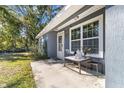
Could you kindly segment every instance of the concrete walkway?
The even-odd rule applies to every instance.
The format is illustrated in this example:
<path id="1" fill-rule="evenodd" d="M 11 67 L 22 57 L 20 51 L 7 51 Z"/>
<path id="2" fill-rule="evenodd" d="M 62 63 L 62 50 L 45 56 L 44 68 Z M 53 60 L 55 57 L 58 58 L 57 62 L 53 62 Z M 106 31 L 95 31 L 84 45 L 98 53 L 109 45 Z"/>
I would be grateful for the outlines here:
<path id="1" fill-rule="evenodd" d="M 100 77 L 93 76 L 93 75 L 88 73 L 84 71 L 83 70 L 81 75 L 65 67 L 63 67 L 63 64 L 59 63 L 54 64 L 50 63 L 47 61 L 35 61 L 37 62 L 32 62 L 31 64 L 33 72 L 37 87 L 42 88 L 103 88 L 105 85 L 105 79 Z"/>

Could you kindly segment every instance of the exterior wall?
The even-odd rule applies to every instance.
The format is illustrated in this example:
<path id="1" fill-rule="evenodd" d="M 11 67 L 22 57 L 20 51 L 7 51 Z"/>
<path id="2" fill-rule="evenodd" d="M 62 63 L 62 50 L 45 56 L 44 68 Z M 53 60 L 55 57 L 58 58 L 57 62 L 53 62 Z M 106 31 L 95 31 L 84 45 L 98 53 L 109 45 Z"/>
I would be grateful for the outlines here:
<path id="1" fill-rule="evenodd" d="M 56 58 L 57 56 L 57 32 L 53 31 L 51 32 L 50 32 L 46 35 L 48 36 L 47 45 L 47 51 L 48 57 L 52 58 Z"/>
<path id="2" fill-rule="evenodd" d="M 69 29 L 66 29 L 64 30 L 65 32 L 64 36 L 65 34 L 64 38 L 65 36 L 64 43 L 65 41 L 64 46 L 65 50 L 64 48 L 65 52 L 64 51 L 65 55 L 66 56 L 67 56 L 66 51 L 66 49 L 69 49 Z"/>
<path id="3" fill-rule="evenodd" d="M 65 49 L 63 50 L 69 49 L 69 29 L 74 26 L 84 22 L 88 20 L 93 18 L 102 14 L 104 14 L 104 9 L 105 8 L 101 9 L 86 17 L 74 23 L 69 26 L 66 27 L 66 28 L 59 30 L 61 31 L 65 31 L 65 34 L 64 37 L 65 35 L 64 44 Z M 49 57 L 55 57 L 56 59 L 57 55 L 57 32 L 50 32 L 48 33 L 47 34 L 47 38 L 48 36 L 47 43 L 47 52 Z M 105 69 L 104 65 L 104 61 L 100 60 L 102 59 L 94 58 L 94 61 L 99 62 L 103 64 L 103 65 L 104 66 L 99 68 L 100 72 L 103 72 L 104 74 L 104 67 Z M 66 53 L 65 51 L 64 53 Z M 66 57 L 66 54 L 65 55 Z"/>
<path id="4" fill-rule="evenodd" d="M 124 6 L 118 5 L 116 6 L 111 6 L 106 8 L 106 14 L 105 18 L 106 16 L 105 22 L 106 20 L 106 36 L 105 41 L 106 39 L 106 43 L 105 50 L 106 48 L 105 56 L 106 76 L 106 87 L 124 87 L 124 78 L 123 80 L 124 74 Z"/>
<path id="5" fill-rule="evenodd" d="M 95 17 L 89 19 L 84 22 L 81 23 L 77 25 L 70 28 L 70 37 L 71 37 L 71 29 L 73 29 L 79 27 L 81 28 L 81 38 L 80 43 L 81 41 L 81 47 L 83 47 L 83 39 L 82 41 L 83 37 L 82 39 L 83 35 L 83 32 L 82 34 L 83 30 L 83 27 L 82 26 L 95 21 L 99 21 L 99 37 L 98 35 L 99 40 L 98 47 L 99 45 L 99 50 L 97 54 L 89 54 L 87 55 L 92 57 L 99 58 L 103 58 L 103 14 L 99 15 Z M 70 50 L 73 54 L 73 51 L 71 51 L 71 41 L 70 43 Z M 82 50 L 81 49 L 81 51 L 82 51 Z M 71 39 L 71 38 L 70 38 L 70 39 Z"/>
<path id="6" fill-rule="evenodd" d="M 88 16 L 86 18 L 84 18 L 76 22 L 76 23 L 71 24 L 72 25 L 63 29 L 61 31 L 65 31 L 65 51 L 66 49 L 69 49 L 69 42 L 70 40 L 69 39 L 70 39 L 70 36 L 69 36 L 69 30 L 70 28 L 79 24 L 89 20 L 88 20 L 100 15 L 103 14 L 103 25 L 105 22 L 104 18 L 105 16 L 104 16 L 105 9 L 98 10 L 98 11 Z M 105 63 L 103 59 L 100 58 L 93 58 L 93 61 L 100 63 L 101 65 L 99 65 L 99 72 L 105 73 Z M 103 39 L 102 40 L 103 40 L 103 52 L 105 52 L 105 48 L 104 47 L 105 47 L 105 43 L 104 42 L 105 42 L 105 38 L 104 38 L 105 36 L 103 36 Z M 105 32 L 105 26 L 103 26 L 103 34 L 102 35 L 104 35 Z M 66 56 L 66 52 L 65 52 L 65 56 Z M 103 54 L 104 55 L 104 54 Z M 103 57 L 104 57 L 104 56 Z"/>
<path id="7" fill-rule="evenodd" d="M 105 73 L 105 64 L 104 60 L 100 58 L 96 58 L 92 57 L 93 61 L 96 62 L 100 63 L 99 67 L 98 68 L 99 72 L 103 73 L 104 75 Z M 69 29 L 65 29 L 64 32 L 65 30 L 65 50 L 68 49 L 69 49 L 69 37 L 70 39 L 69 34 Z M 67 56 L 66 53 L 65 51 L 65 56 Z M 97 68 L 92 68 L 95 69 Z"/>

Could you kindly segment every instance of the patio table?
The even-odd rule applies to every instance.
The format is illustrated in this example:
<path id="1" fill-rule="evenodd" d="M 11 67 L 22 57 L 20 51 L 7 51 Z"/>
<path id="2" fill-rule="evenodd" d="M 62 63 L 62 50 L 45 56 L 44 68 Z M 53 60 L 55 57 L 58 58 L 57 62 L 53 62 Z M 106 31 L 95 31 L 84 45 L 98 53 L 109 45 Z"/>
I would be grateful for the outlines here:
<path id="1" fill-rule="evenodd" d="M 79 70 L 79 74 L 81 74 L 81 63 L 86 63 L 88 61 L 89 63 L 90 59 L 91 58 L 85 57 L 87 58 L 83 57 L 81 58 L 77 58 L 74 56 L 67 56 L 69 57 L 65 57 L 64 66 L 66 66 L 66 60 L 72 61 L 73 62 L 77 62 L 78 64 Z"/>

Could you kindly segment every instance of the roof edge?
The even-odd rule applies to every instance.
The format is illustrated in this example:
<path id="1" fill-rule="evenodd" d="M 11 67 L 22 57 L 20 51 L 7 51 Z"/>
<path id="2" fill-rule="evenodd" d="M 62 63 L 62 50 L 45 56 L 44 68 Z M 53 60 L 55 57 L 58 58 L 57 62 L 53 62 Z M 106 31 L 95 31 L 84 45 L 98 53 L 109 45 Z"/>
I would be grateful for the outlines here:
<path id="1" fill-rule="evenodd" d="M 41 38 L 39 37 L 45 34 L 51 30 L 57 25 L 59 24 L 72 15 L 76 12 L 83 7 L 85 6 L 83 5 L 66 5 L 68 6 L 64 6 L 62 9 L 62 11 L 61 9 L 59 13 L 58 11 L 58 14 L 45 26 L 43 30 L 39 32 L 39 33 L 36 37 L 36 39 Z M 63 16 L 64 15 L 66 16 Z"/>

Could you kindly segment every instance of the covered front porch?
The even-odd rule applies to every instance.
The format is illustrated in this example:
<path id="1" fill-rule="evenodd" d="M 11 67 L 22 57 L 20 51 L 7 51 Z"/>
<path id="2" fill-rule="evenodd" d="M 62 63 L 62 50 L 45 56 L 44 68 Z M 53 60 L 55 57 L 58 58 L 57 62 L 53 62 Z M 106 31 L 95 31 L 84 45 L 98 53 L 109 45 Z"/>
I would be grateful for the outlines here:
<path id="1" fill-rule="evenodd" d="M 74 55 L 74 53 L 78 50 L 80 50 L 80 52 L 84 53 L 84 49 L 87 48 L 91 48 L 90 54 L 89 52 L 86 56 L 90 56 L 94 62 L 96 62 L 102 64 L 102 66 L 99 66 L 99 72 L 105 73 L 105 61 L 104 63 L 105 49 L 105 28 L 104 24 L 105 22 L 105 17 L 104 12 L 105 14 L 105 10 L 104 6 L 86 6 L 79 10 L 81 12 L 77 12 L 67 19 L 60 25 L 55 21 L 56 24 L 58 24 L 56 28 L 56 26 L 54 26 L 54 29 L 49 30 L 45 29 L 43 31 L 41 34 L 41 36 L 45 36 L 46 37 L 47 45 L 47 53 L 49 58 L 55 58 L 64 60 L 67 55 L 68 57 L 67 49 L 69 52 L 69 56 L 70 54 Z M 48 26 L 52 26 L 54 25 L 50 25 Z M 49 29 L 49 27 L 45 27 L 47 28 Z"/>

